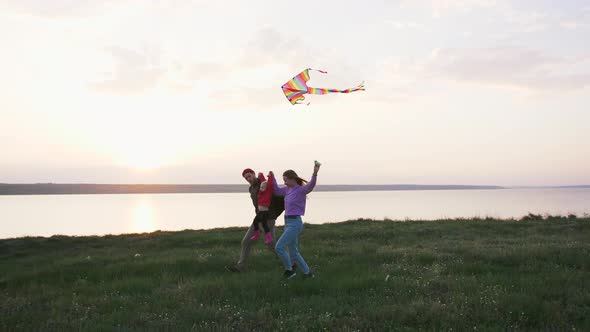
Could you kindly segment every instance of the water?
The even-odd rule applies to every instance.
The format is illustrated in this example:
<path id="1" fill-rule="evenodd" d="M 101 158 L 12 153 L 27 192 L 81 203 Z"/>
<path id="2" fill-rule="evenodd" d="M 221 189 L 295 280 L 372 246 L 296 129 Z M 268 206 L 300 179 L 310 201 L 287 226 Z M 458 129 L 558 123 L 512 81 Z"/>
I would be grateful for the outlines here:
<path id="1" fill-rule="evenodd" d="M 27 236 L 76 235 L 96 235 L 147 232 L 158 230 L 205 229 L 235 226 L 248 227 L 253 217 L 253 209 L 248 192 L 241 193 L 192 194 L 69 195 L 0 196 L 0 238 Z M 490 190 L 396 191 L 366 192 L 315 192 L 309 195 L 307 210 L 304 220 L 309 223 L 322 223 L 343 221 L 356 218 L 427 219 L 485 216 L 504 218 L 518 218 L 530 212 L 540 214 L 579 214 L 590 213 L 590 188 L 577 188 L 573 189 L 512 189 Z"/>

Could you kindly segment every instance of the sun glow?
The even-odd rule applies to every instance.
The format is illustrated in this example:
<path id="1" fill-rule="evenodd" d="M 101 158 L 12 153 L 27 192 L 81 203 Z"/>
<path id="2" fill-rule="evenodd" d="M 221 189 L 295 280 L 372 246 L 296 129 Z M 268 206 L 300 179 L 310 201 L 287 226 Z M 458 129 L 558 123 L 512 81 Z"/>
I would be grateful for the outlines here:
<path id="1" fill-rule="evenodd" d="M 170 165 L 178 161 L 183 150 L 182 138 L 178 137 L 170 128 L 159 127 L 155 124 L 152 124 L 144 127 L 136 127 L 130 132 L 123 131 L 116 134 L 117 139 L 112 142 L 115 152 L 115 159 L 118 164 L 124 167 L 140 171 L 152 171 L 159 168 Z"/>
<path id="2" fill-rule="evenodd" d="M 141 149 L 134 149 L 128 152 L 125 156 L 121 158 L 121 164 L 126 167 L 145 172 L 152 171 L 165 165 L 166 163 L 165 159 L 163 156 L 156 154 L 151 151 L 145 151 Z"/>

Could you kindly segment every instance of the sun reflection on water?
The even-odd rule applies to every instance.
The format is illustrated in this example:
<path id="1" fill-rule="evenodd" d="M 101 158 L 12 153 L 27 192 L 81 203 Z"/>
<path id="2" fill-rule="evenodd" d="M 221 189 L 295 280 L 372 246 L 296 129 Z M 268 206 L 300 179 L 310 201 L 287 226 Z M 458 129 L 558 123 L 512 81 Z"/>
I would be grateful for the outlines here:
<path id="1" fill-rule="evenodd" d="M 146 199 L 141 199 L 143 200 L 138 201 L 134 208 L 133 215 L 133 219 L 132 232 L 141 233 L 148 232 L 152 232 L 156 230 L 156 225 L 153 208 L 150 201 Z"/>

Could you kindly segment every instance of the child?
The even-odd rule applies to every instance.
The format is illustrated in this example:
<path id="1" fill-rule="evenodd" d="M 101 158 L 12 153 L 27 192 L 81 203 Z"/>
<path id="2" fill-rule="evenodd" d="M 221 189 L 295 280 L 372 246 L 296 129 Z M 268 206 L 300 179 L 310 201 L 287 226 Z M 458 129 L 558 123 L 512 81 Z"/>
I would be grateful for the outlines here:
<path id="1" fill-rule="evenodd" d="M 258 178 L 260 181 L 260 187 L 258 195 L 258 210 L 252 225 L 254 229 L 254 235 L 249 239 L 253 241 L 258 239 L 261 235 L 259 228 L 259 223 L 261 223 L 265 232 L 265 244 L 269 245 L 274 241 L 267 222 L 269 218 L 269 209 L 273 194 L 273 185 L 268 183 L 273 180 L 269 177 L 268 182 L 262 173 L 258 173 Z"/>

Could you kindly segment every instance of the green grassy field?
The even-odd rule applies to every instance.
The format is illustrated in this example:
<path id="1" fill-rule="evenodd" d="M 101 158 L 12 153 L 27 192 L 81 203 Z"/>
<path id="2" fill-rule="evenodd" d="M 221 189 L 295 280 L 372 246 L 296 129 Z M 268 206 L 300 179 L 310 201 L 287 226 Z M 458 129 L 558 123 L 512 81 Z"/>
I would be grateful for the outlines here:
<path id="1" fill-rule="evenodd" d="M 316 274 L 316 279 L 296 278 L 287 282 L 281 280 L 282 270 L 279 260 L 259 242 L 253 251 L 248 272 L 237 274 L 226 272 L 224 266 L 236 260 L 244 229 L 233 228 L 203 231 L 160 232 L 122 236 L 28 238 L 0 240 L 0 331 L 23 330 L 41 331 L 56 330 L 243 330 L 441 330 L 590 330 L 590 218 L 550 218 L 540 220 L 502 220 L 382 221 L 360 220 L 335 224 L 307 225 L 301 237 L 301 251 Z"/>

